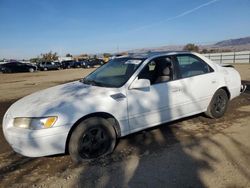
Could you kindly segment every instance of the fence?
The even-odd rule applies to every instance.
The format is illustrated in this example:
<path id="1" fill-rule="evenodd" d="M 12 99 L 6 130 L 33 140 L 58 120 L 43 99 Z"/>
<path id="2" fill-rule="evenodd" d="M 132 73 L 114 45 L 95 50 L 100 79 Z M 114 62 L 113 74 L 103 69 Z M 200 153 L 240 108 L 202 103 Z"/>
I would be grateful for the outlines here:
<path id="1" fill-rule="evenodd" d="M 225 64 L 226 63 L 230 64 L 235 63 L 250 63 L 250 51 L 243 51 L 239 52 L 230 52 L 220 53 L 216 53 L 202 54 L 213 61 L 217 63 L 221 63 Z"/>

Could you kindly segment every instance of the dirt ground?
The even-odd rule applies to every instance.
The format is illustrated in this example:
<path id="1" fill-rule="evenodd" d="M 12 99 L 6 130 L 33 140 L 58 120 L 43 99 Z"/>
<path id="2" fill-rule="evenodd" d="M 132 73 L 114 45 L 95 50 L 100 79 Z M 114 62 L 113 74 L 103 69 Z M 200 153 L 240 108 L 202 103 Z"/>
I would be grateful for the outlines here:
<path id="1" fill-rule="evenodd" d="M 61 155 L 37 158 L 27 158 L 13 152 L 3 137 L 2 128 L 0 131 L 0 187 L 231 187 L 250 187 L 250 92 L 248 91 L 239 97 L 231 101 L 227 113 L 223 118 L 216 120 L 210 119 L 205 117 L 201 114 L 159 126 L 153 129 L 131 135 L 124 138 L 120 139 L 113 154 L 102 159 L 75 166 L 71 161 L 69 155 Z M 7 109 L 13 102 L 26 95 L 41 89 L 81 78 L 94 69 L 73 69 L 71 70 L 66 70 L 30 73 L 8 74 L 0 74 L 0 121 L 2 122 L 3 115 Z M 240 73 L 243 80 L 250 81 L 250 65 L 237 65 L 236 68 Z"/>

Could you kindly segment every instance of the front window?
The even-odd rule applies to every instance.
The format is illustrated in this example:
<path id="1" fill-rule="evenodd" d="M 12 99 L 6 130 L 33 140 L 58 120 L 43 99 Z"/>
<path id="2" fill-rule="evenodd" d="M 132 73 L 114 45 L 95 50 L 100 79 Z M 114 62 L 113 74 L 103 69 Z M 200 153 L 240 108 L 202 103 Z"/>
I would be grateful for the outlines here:
<path id="1" fill-rule="evenodd" d="M 143 59 L 130 58 L 126 57 L 128 58 L 119 58 L 111 60 L 106 64 L 105 64 L 83 79 L 82 82 L 86 84 L 99 86 L 104 87 L 120 87 L 125 84 L 139 66 L 143 61 Z"/>
<path id="2" fill-rule="evenodd" d="M 17 62 L 16 62 L 12 64 L 18 66 L 23 66 L 25 64 Z"/>
<path id="3" fill-rule="evenodd" d="M 138 76 L 139 79 L 146 79 L 150 80 L 151 85 L 156 84 L 167 82 L 172 80 L 173 78 L 173 62 L 171 57 L 159 57 L 161 58 L 156 58 L 150 61 L 142 70 Z"/>

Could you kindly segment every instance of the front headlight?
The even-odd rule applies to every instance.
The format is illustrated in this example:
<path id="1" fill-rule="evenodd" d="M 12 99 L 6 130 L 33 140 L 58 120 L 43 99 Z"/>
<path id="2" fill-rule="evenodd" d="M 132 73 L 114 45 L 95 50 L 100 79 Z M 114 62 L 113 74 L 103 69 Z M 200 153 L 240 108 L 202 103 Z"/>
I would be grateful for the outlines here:
<path id="1" fill-rule="evenodd" d="M 57 120 L 57 117 L 48 117 L 36 118 L 18 117 L 19 118 L 14 118 L 14 127 L 29 129 L 40 129 L 49 128 L 53 126 Z"/>

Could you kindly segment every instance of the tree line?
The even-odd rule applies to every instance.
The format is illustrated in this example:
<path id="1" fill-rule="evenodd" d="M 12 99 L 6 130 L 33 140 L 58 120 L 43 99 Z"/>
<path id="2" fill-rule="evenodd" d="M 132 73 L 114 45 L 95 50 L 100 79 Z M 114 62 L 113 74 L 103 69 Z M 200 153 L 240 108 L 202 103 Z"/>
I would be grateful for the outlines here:
<path id="1" fill-rule="evenodd" d="M 213 48 L 211 49 L 201 48 L 197 45 L 192 43 L 187 43 L 183 48 L 184 51 L 189 51 L 201 53 L 209 53 L 226 52 L 231 52 L 231 50 L 229 49 L 221 49 Z M 45 62 L 49 62 L 58 60 L 58 54 L 55 52 L 49 51 L 51 52 L 45 53 L 43 53 L 39 56 L 35 58 L 31 58 L 30 60 L 32 63 Z M 103 57 L 106 58 L 108 58 L 112 56 L 112 54 L 110 53 L 103 53 Z M 79 55 L 79 57 L 90 57 L 86 54 L 81 54 L 83 55 Z M 74 57 L 69 53 L 68 53 L 64 56 L 69 57 Z M 94 55 L 93 58 L 96 58 L 96 55 Z"/>
<path id="2" fill-rule="evenodd" d="M 189 43 L 187 44 L 183 47 L 184 52 L 185 51 L 189 51 L 201 53 L 213 53 L 226 52 L 230 52 L 233 51 L 229 49 L 213 48 L 209 49 L 203 48 L 201 50 L 199 46 L 192 43 Z"/>

